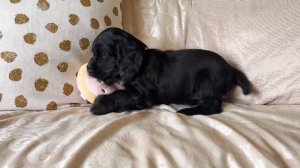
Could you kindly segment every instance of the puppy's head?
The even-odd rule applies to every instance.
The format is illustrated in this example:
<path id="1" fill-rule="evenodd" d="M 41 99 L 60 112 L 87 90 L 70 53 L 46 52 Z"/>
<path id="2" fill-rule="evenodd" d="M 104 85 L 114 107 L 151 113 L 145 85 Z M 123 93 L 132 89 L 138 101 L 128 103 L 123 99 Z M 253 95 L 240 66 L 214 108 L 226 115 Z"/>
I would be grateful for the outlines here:
<path id="1" fill-rule="evenodd" d="M 103 81 L 109 85 L 121 80 L 125 82 L 133 78 L 138 71 L 142 63 L 143 56 L 143 52 L 147 47 L 146 45 L 134 37 L 130 34 L 118 28 L 108 28 L 99 34 L 94 41 L 92 48 L 93 56 L 88 64 L 87 68 L 89 75 Z"/>

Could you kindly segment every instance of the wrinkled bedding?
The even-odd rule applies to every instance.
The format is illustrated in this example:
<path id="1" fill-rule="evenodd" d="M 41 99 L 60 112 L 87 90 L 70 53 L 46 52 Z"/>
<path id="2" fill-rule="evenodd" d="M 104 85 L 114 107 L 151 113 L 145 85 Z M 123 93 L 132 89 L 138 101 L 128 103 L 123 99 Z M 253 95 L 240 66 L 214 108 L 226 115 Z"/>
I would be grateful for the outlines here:
<path id="1" fill-rule="evenodd" d="M 112 114 L 101 116 L 94 116 L 89 113 L 89 107 L 76 107 L 63 109 L 55 111 L 31 112 L 0 112 L 0 165 L 7 168 L 18 167 L 68 167 L 72 168 L 81 167 L 110 168 L 119 167 L 123 168 L 132 167 L 158 167 L 165 168 L 169 167 L 176 168 L 210 167 L 251 168 L 256 167 L 260 168 L 267 167 L 300 167 L 300 106 L 288 105 L 252 106 L 225 104 L 223 114 L 208 116 L 199 115 L 191 117 L 175 113 L 176 107 L 162 105 L 150 110 L 139 112 Z"/>

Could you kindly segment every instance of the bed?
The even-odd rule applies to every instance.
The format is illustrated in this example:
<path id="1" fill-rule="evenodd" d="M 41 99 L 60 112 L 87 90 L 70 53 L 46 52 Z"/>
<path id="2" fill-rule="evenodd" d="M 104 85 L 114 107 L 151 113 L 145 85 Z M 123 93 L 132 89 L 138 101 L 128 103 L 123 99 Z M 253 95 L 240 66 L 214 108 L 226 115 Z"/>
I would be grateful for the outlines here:
<path id="1" fill-rule="evenodd" d="M 79 167 L 93 167 L 102 168 L 120 167 L 124 168 L 135 167 L 210 167 L 251 168 L 276 167 L 280 168 L 287 167 L 298 167 L 300 163 L 300 137 L 299 106 L 276 105 L 272 106 L 249 106 L 234 104 L 224 104 L 224 113 L 210 116 L 196 116 L 190 117 L 176 113 L 177 106 L 170 106 L 162 105 L 148 110 L 105 115 L 96 117 L 89 113 L 89 107 L 76 107 L 53 111 L 31 112 L 22 112 L 14 111 L 0 113 L 0 163 L 1 167 L 68 167 L 72 168 Z"/>

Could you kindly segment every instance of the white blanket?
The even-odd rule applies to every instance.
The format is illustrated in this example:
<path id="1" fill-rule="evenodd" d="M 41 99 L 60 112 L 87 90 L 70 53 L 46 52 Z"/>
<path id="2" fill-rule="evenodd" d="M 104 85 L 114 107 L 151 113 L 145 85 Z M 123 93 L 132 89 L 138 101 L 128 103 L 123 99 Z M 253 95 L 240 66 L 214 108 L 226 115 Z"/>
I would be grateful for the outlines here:
<path id="1" fill-rule="evenodd" d="M 146 167 L 175 168 L 220 167 L 238 168 L 291 167 L 295 168 L 300 166 L 300 106 L 242 106 L 226 104 L 222 114 L 207 116 L 200 115 L 191 117 L 174 113 L 175 109 L 169 106 L 163 106 L 142 112 L 138 112 L 115 114 L 110 114 L 102 116 L 94 116 L 89 113 L 89 107 L 76 107 L 63 110 L 38 112 L 0 112 L 0 165 L 5 168 L 18 167 L 69 167 L 122 168 L 133 167 L 142 168 Z"/>

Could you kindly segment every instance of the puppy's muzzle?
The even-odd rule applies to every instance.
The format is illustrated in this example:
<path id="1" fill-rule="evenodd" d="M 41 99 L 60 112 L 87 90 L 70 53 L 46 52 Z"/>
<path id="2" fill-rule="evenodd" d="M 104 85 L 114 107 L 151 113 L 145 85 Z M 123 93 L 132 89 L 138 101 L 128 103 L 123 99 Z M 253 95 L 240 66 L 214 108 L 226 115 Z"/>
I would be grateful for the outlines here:
<path id="1" fill-rule="evenodd" d="M 95 77 L 96 75 L 94 63 L 90 62 L 89 62 L 87 66 L 87 71 L 89 75 Z"/>

